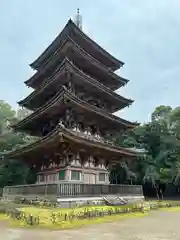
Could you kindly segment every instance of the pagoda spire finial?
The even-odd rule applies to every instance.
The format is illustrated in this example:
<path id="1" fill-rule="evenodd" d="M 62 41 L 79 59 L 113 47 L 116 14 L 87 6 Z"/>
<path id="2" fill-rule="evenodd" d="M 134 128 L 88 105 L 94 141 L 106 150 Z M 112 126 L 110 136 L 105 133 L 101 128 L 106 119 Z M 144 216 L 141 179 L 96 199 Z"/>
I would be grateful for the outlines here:
<path id="1" fill-rule="evenodd" d="M 75 23 L 77 26 L 78 27 L 82 30 L 82 16 L 80 14 L 79 8 L 77 8 L 77 13 L 75 17 Z"/>

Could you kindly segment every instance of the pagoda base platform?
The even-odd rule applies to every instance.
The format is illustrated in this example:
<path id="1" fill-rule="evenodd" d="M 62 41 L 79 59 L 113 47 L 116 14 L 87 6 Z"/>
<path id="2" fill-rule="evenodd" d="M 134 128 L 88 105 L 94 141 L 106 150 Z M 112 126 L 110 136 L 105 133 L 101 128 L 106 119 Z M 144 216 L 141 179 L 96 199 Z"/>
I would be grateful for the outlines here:
<path id="1" fill-rule="evenodd" d="M 144 196 L 125 195 L 104 195 L 106 196 L 102 196 L 84 197 L 64 198 L 57 198 L 57 201 L 60 208 L 72 208 L 78 206 L 86 206 L 101 205 L 99 206 L 105 205 L 114 206 L 112 205 L 119 206 L 130 204 L 136 202 L 144 201 Z"/>
<path id="2" fill-rule="evenodd" d="M 129 203 L 136 201 L 143 200 L 144 198 L 142 188 L 142 186 L 138 185 L 119 185 L 109 184 L 105 185 L 101 184 L 94 184 L 72 183 L 60 183 L 56 184 L 38 184 L 28 185 L 8 186 L 4 187 L 3 192 L 3 198 L 6 200 L 14 200 L 18 198 L 23 198 L 31 200 L 36 200 L 37 198 L 42 201 L 45 200 L 58 203 L 60 207 L 71 207 L 79 205 L 96 205 L 94 204 L 103 205 L 107 205 L 113 203 L 117 204 L 122 202 Z"/>

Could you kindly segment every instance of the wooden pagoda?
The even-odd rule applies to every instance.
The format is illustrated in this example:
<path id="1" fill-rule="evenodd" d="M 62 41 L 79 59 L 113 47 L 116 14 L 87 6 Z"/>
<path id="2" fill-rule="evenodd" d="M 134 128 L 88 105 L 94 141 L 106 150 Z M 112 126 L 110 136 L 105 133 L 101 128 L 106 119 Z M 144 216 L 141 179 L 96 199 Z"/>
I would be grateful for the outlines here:
<path id="1" fill-rule="evenodd" d="M 133 101 L 117 94 L 114 91 L 126 84 L 128 80 L 117 75 L 115 71 L 125 64 L 112 56 L 91 39 L 70 19 L 62 31 L 45 51 L 30 65 L 37 72 L 24 83 L 35 90 L 29 96 L 18 102 L 21 106 L 33 111 L 30 115 L 26 117 L 13 127 L 15 131 L 24 132 L 37 137 L 37 140 L 28 145 L 20 147 L 9 153 L 9 157 L 15 158 L 24 161 L 37 170 L 37 184 L 52 183 L 62 183 L 109 184 L 108 169 L 110 165 L 118 163 L 125 159 L 130 160 L 138 156 L 135 151 L 117 146 L 109 139 L 118 132 L 133 128 L 138 125 L 111 114 L 130 105 Z"/>

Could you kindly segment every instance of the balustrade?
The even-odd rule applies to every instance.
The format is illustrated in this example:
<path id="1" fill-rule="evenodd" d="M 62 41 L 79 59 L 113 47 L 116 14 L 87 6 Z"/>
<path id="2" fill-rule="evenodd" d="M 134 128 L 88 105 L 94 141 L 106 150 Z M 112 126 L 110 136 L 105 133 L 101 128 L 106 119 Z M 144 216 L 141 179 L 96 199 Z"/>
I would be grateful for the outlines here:
<path id="1" fill-rule="evenodd" d="M 81 131 L 78 127 L 74 127 L 72 130 L 75 134 L 81 137 L 86 138 L 93 141 L 105 143 L 110 144 L 115 146 L 115 144 L 111 141 L 107 140 L 104 138 L 97 132 L 94 134 L 93 135 L 90 131 L 84 130 L 86 131 Z"/>
<path id="2" fill-rule="evenodd" d="M 84 196 L 88 196 L 109 195 L 115 194 L 126 195 L 132 195 L 141 196 L 143 195 L 142 186 L 138 185 L 116 185 L 108 184 L 110 185 L 96 184 L 92 184 L 70 183 L 62 183 L 60 184 L 38 184 L 28 185 L 10 186 L 4 187 L 3 192 L 3 196 L 14 195 L 20 195 L 18 196 L 24 195 L 22 196 L 34 195 L 38 196 L 39 195 L 54 195 L 62 197 Z"/>

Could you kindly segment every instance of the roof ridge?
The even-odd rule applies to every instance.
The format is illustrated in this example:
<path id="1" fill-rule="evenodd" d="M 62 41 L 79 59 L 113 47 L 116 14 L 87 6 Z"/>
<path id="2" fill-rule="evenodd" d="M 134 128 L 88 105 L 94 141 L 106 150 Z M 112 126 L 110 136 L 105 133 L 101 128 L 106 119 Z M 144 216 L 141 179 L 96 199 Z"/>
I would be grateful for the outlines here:
<path id="1" fill-rule="evenodd" d="M 68 91 L 66 87 L 62 86 L 61 89 L 61 91 L 58 91 L 57 94 L 42 106 L 36 110 L 31 114 L 16 124 L 11 126 L 14 128 L 18 128 L 19 124 L 23 124 L 23 122 L 28 122 L 28 120 L 29 120 L 34 117 L 34 118 L 43 112 L 43 110 L 50 108 L 53 104 L 57 103 L 57 101 L 61 99 L 63 94 L 63 97 L 65 97 L 64 94 L 66 94 L 69 98 L 74 99 L 76 99 L 73 101 L 77 104 L 78 101 L 85 104 L 85 108 L 90 109 L 91 109 L 91 111 L 98 113 L 103 116 L 104 116 L 103 113 L 106 114 L 106 118 L 107 116 L 111 121 L 115 120 L 115 121 L 120 123 L 126 125 L 130 124 L 134 126 L 134 127 L 138 125 L 137 123 L 133 123 L 127 120 L 125 120 L 107 112 L 107 111 L 102 110 L 102 109 L 90 104 L 74 95 Z M 120 122 L 121 120 L 122 122 L 122 123 Z M 81 105 L 80 103 L 79 105 Z"/>
<path id="2" fill-rule="evenodd" d="M 118 94 L 110 89 L 109 88 L 86 73 L 85 73 L 80 69 L 73 64 L 66 56 L 60 66 L 57 67 L 55 72 L 40 85 L 38 89 L 36 89 L 31 93 L 24 99 L 19 101 L 18 104 L 22 104 L 24 101 L 25 99 L 25 103 L 29 98 L 32 99 L 42 88 L 42 90 L 46 88 L 52 82 L 65 66 L 67 64 L 69 64 L 76 72 L 78 74 L 82 76 L 87 79 L 88 82 L 90 82 L 90 84 L 96 85 L 101 91 L 105 92 L 115 98 L 123 102 L 125 102 L 127 101 L 131 103 L 133 102 L 133 100 L 126 98 Z"/>
<path id="3" fill-rule="evenodd" d="M 122 82 L 121 85 L 122 86 L 128 83 L 129 81 L 129 80 L 118 75 L 113 71 L 107 67 L 102 63 L 95 58 L 87 52 L 78 44 L 69 36 L 67 36 L 60 45 L 59 47 L 54 53 L 44 64 L 41 69 L 38 70 L 32 77 L 25 81 L 25 84 L 28 85 L 29 85 L 29 82 L 33 81 L 34 77 L 38 74 L 40 73 L 40 71 L 44 70 L 45 67 L 47 67 L 54 55 L 57 59 L 59 55 L 58 54 L 66 43 L 69 41 L 76 47 L 79 52 L 80 50 L 80 54 L 86 55 L 87 56 L 94 60 L 97 64 L 98 62 L 99 67 L 108 73 L 110 73 L 113 77 L 114 75 L 114 81 L 115 79 L 118 80 L 120 82 Z"/>
<path id="4" fill-rule="evenodd" d="M 64 35 L 62 34 L 68 34 L 66 33 L 70 32 L 72 27 L 88 42 L 93 45 L 94 48 L 99 50 L 102 54 L 103 55 L 104 55 L 108 58 L 109 58 L 113 61 L 116 66 L 116 70 L 117 69 L 123 65 L 124 65 L 124 62 L 121 61 L 108 52 L 102 47 L 81 30 L 77 27 L 75 23 L 70 19 L 69 19 L 67 23 L 63 29 L 51 43 L 40 55 L 35 61 L 30 64 L 31 67 L 35 69 L 36 69 L 40 68 L 36 66 L 37 62 L 42 60 L 42 62 L 44 62 L 43 57 L 44 54 L 44 58 L 45 60 L 46 58 L 45 56 L 48 55 L 48 51 L 50 56 L 50 49 L 53 48 L 53 44 L 56 50 L 57 47 L 58 49 L 58 44 L 57 44 L 59 39 Z"/>
<path id="5" fill-rule="evenodd" d="M 21 154 L 23 150 L 25 151 L 37 146 L 37 144 L 45 144 L 50 138 L 52 141 L 52 137 L 64 137 L 76 142 L 80 142 L 79 141 L 89 144 L 90 144 L 94 147 L 96 147 L 98 143 L 99 146 L 98 147 L 106 148 L 107 150 L 124 154 L 129 154 L 133 156 L 136 156 L 138 152 L 130 150 L 126 148 L 121 147 L 114 144 L 110 144 L 105 141 L 99 141 L 91 139 L 86 138 L 82 136 L 78 135 L 73 131 L 66 128 L 58 124 L 54 129 L 45 136 L 42 137 L 32 143 L 29 144 L 13 150 L 9 152 L 4 153 L 4 156 L 10 156 L 14 155 Z M 75 139 L 73 138 L 74 136 L 75 138 Z"/>

